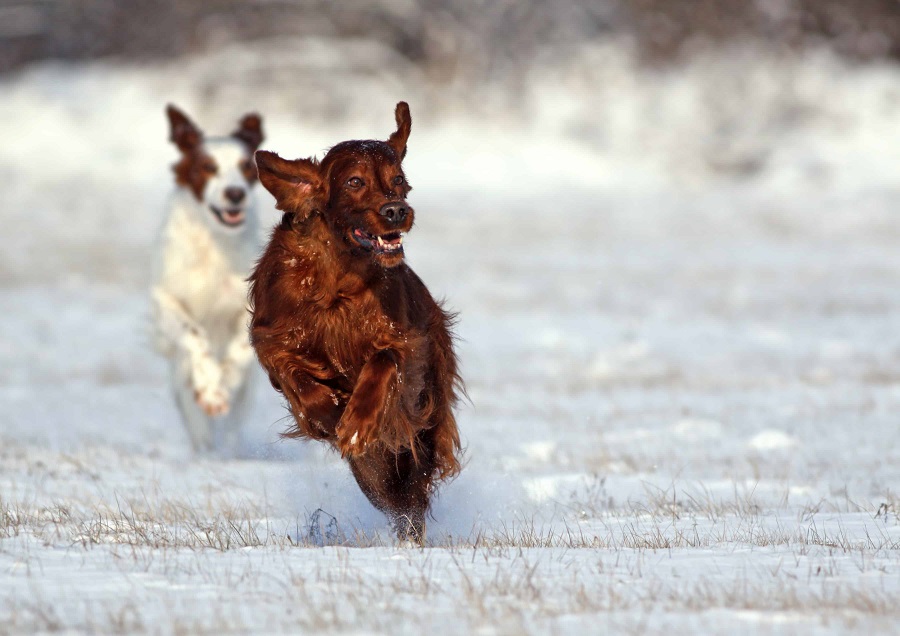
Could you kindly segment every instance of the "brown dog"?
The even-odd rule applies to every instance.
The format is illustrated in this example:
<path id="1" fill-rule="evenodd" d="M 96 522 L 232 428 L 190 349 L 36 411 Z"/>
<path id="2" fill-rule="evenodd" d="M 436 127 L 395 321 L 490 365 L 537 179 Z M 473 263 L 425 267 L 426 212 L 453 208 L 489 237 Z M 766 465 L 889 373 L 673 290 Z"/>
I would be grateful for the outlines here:
<path id="1" fill-rule="evenodd" d="M 424 542 L 426 517 L 435 483 L 458 473 L 460 441 L 452 410 L 461 387 L 450 329 L 452 320 L 404 261 L 402 237 L 413 225 L 414 213 L 404 200 L 411 189 L 401 168 L 411 127 L 409 108 L 403 101 L 396 106 L 397 129 L 387 141 L 347 141 L 334 146 L 319 163 L 314 159 L 285 160 L 265 150 L 255 153 L 260 181 L 275 197 L 283 218 L 251 277 L 252 344 L 274 387 L 285 395 L 297 424 L 286 436 L 327 440 L 349 461 L 355 479 L 370 501 L 392 519 L 400 538 Z"/>

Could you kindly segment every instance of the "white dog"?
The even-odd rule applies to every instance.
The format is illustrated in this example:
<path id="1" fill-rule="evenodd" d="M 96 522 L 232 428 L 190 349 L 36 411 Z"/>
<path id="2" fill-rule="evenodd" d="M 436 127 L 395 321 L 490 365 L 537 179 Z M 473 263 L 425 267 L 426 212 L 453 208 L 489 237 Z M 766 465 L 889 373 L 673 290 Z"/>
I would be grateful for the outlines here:
<path id="1" fill-rule="evenodd" d="M 259 231 L 253 191 L 257 178 L 253 154 L 263 140 L 260 116 L 251 113 L 242 118 L 236 131 L 229 137 L 207 138 L 177 107 L 167 106 L 172 141 L 178 148 L 182 157 L 174 166 L 177 186 L 172 196 L 157 255 L 152 292 L 152 308 L 157 348 L 171 360 L 171 379 L 176 401 L 195 450 L 202 452 L 218 447 L 234 452 L 240 427 L 248 406 L 248 372 L 253 356 L 248 336 L 248 304 L 246 280 L 259 250 Z"/>

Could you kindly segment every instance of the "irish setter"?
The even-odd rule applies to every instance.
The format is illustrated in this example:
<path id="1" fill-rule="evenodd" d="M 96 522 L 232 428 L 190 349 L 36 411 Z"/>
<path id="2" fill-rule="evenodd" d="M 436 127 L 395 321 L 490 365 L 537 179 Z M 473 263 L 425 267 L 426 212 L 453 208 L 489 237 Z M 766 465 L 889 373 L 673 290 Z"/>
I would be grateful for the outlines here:
<path id="1" fill-rule="evenodd" d="M 411 188 L 401 167 L 412 123 L 407 103 L 400 102 L 395 113 L 397 128 L 387 141 L 363 140 L 346 141 L 331 148 L 320 162 L 315 159 L 286 160 L 271 152 L 257 151 L 256 158 L 260 181 L 274 196 L 284 215 L 251 277 L 251 342 L 274 387 L 286 397 L 296 424 L 285 436 L 328 441 L 347 459 L 357 483 L 373 505 L 389 516 L 401 540 L 425 541 L 425 519 L 436 483 L 459 472 L 459 433 L 452 411 L 461 388 L 451 330 L 453 319 L 433 298 L 422 281 L 404 261 L 403 236 L 413 227 L 414 211 L 405 201 Z"/>

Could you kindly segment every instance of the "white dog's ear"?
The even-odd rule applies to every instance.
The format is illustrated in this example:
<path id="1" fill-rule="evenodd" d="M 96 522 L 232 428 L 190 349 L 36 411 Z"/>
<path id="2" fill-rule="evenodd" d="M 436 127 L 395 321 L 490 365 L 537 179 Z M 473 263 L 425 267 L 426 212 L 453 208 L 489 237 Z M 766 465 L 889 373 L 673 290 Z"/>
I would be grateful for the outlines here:
<path id="1" fill-rule="evenodd" d="M 260 116 L 255 113 L 248 113 L 240 120 L 238 128 L 232 134 L 233 137 L 245 143 L 251 153 L 255 152 L 259 147 L 264 139 L 264 134 L 262 128 L 262 121 Z"/>
<path id="2" fill-rule="evenodd" d="M 168 104 L 166 110 L 170 125 L 170 141 L 176 145 L 181 151 L 185 153 L 189 152 L 195 148 L 202 142 L 203 136 L 202 132 L 183 112 L 173 105 Z"/>
<path id="3" fill-rule="evenodd" d="M 254 154 L 260 181 L 267 190 L 275 197 L 277 209 L 294 214 L 300 220 L 304 220 L 324 206 L 327 200 L 325 183 L 321 176 L 318 162 L 313 159 L 286 160 L 272 152 L 259 150 Z"/>
<path id="4" fill-rule="evenodd" d="M 395 118 L 397 126 L 397 130 L 390 136 L 387 143 L 392 146 L 401 159 L 401 160 L 406 156 L 407 144 L 411 129 L 411 117 L 409 107 L 406 102 L 400 102 L 396 105 L 395 114 Z"/>

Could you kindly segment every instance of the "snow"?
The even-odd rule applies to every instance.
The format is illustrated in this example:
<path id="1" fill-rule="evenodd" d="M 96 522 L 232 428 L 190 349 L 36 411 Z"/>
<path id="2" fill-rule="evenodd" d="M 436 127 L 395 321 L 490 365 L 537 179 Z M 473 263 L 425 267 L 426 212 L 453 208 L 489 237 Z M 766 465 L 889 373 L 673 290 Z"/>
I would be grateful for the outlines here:
<path id="1" fill-rule="evenodd" d="M 739 49 L 695 58 L 667 72 L 641 69 L 623 44 L 592 44 L 565 69 L 532 69 L 514 108 L 485 88 L 473 89 L 469 106 L 444 100 L 413 67 L 361 42 L 301 41 L 273 66 L 266 66 L 267 44 L 168 63 L 38 65 L 0 84 L 3 245 L 0 269 L 0 622 L 8 631 L 438 633 L 587 632 L 644 633 L 887 633 L 897 624 L 900 587 L 900 453 L 896 422 L 900 401 L 900 249 L 895 201 L 900 193 L 900 70 L 891 66 L 852 67 L 821 52 L 789 58 Z M 460 313 L 459 352 L 470 399 L 458 412 L 466 450 L 464 473 L 439 493 L 425 550 L 394 545 L 386 520 L 365 501 L 339 457 L 319 445 L 279 440 L 286 413 L 264 378 L 255 377 L 255 402 L 239 458 L 194 458 L 166 386 L 166 366 L 150 347 L 146 290 L 153 241 L 171 179 L 163 105 L 179 103 L 209 132 L 228 132 L 244 111 L 260 110 L 269 136 L 263 146 L 288 157 L 307 156 L 349 137 L 388 136 L 397 100 L 410 101 L 414 123 L 406 166 L 418 223 L 403 244 L 409 261 L 434 292 Z M 352 71 L 334 65 L 329 46 L 353 60 L 379 60 L 350 93 Z"/>
<path id="2" fill-rule="evenodd" d="M 796 444 L 796 440 L 783 431 L 771 429 L 766 429 L 755 435 L 748 443 L 752 448 L 763 451 L 772 451 L 789 448 Z"/>

